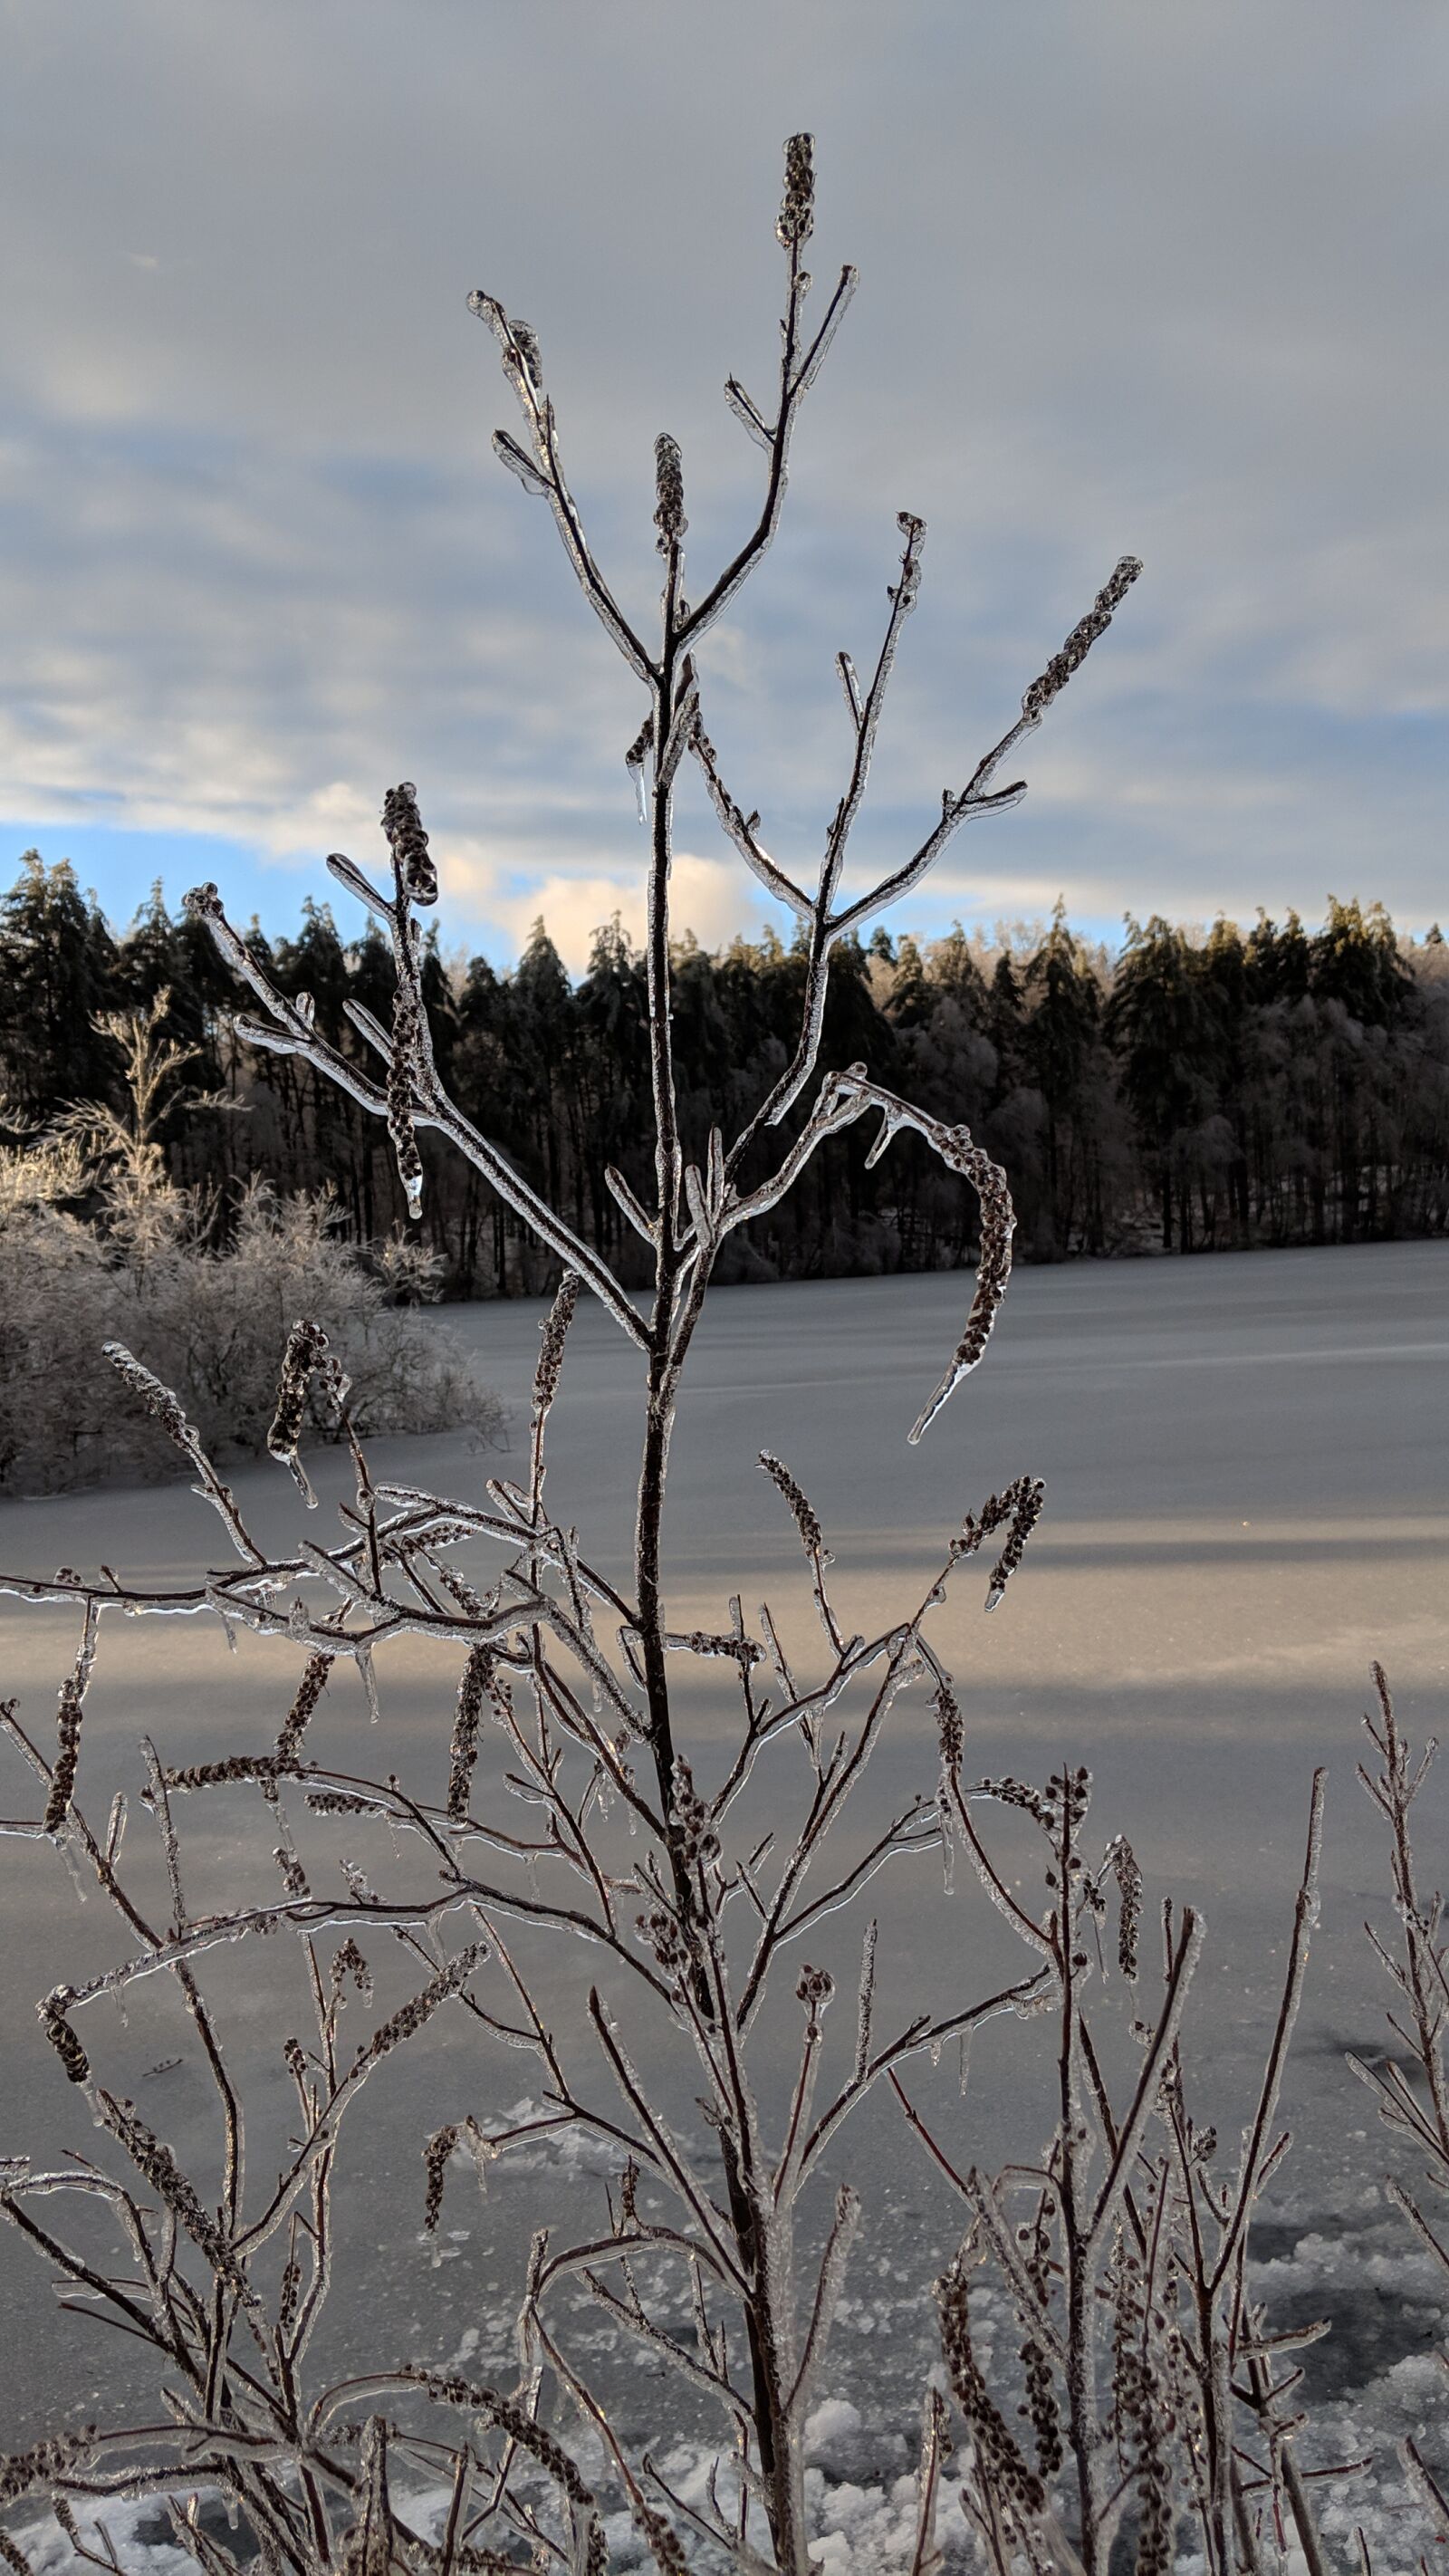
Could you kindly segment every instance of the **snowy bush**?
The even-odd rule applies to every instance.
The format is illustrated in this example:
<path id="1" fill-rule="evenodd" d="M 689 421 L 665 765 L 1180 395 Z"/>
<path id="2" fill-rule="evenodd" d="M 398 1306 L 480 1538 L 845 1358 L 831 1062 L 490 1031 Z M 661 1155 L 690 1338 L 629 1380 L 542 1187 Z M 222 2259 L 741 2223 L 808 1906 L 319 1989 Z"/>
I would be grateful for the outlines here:
<path id="1" fill-rule="evenodd" d="M 413 1241 L 394 1241 L 360 1250 L 340 1236 L 340 1212 L 327 1192 L 285 1198 L 253 1179 L 234 1210 L 169 1180 L 158 1133 L 164 1117 L 222 1104 L 179 1083 L 197 1052 L 164 1037 L 169 995 L 163 987 L 147 1010 L 102 1015 L 95 1025 L 121 1052 L 126 1107 L 84 1102 L 35 1137 L 0 1105 L 0 1124 L 21 1140 L 0 1150 L 0 1491 L 34 1494 L 103 1481 L 131 1481 L 174 1473 L 174 1454 L 106 1358 L 105 1344 L 118 1341 L 172 1388 L 209 1452 L 262 1452 L 274 1405 L 279 1362 L 294 1322 L 304 1314 L 322 1328 L 350 1384 L 349 1418 L 358 1435 L 435 1432 L 468 1423 L 487 1441 L 502 1433 L 502 1400 L 478 1381 L 457 1339 L 415 1312 L 440 1294 L 442 1263 Z M 341 1437 L 336 1409 L 308 1395 L 308 1426 Z"/>
<path id="2" fill-rule="evenodd" d="M 0 1491 L 30 1495 L 102 1481 L 135 1481 L 176 1473 L 175 1454 L 104 1356 L 104 1344 L 117 1339 L 176 1391 L 209 1450 L 261 1453 L 274 1404 L 279 1363 L 291 1324 L 304 1314 L 321 1324 L 352 1384 L 350 1411 L 361 1434 L 433 1432 L 468 1424 L 489 1441 L 501 1436 L 505 1412 L 498 1395 L 476 1379 L 467 1353 L 447 1330 L 395 1296 L 437 1294 L 426 1260 L 386 1251 L 372 1262 L 339 1236 L 336 1209 L 324 1198 L 282 1199 L 254 1184 L 244 1196 L 228 1245 L 213 1251 L 194 1203 L 179 1198 L 140 1259 L 126 1236 L 50 1205 L 17 1206 L 0 1213 Z M 313 1403 L 310 1427 L 337 1437 L 335 1412 Z"/>

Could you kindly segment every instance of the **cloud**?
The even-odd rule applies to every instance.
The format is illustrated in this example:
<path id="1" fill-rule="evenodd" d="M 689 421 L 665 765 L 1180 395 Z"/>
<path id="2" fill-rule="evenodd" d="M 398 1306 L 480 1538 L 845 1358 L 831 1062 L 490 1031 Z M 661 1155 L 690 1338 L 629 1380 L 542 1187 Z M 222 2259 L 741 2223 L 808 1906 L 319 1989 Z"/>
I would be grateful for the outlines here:
<path id="1" fill-rule="evenodd" d="M 470 887 L 467 870 L 455 865 L 451 877 L 445 877 L 449 892 L 460 879 L 481 911 L 504 928 L 515 954 L 523 947 L 535 921 L 540 915 L 571 973 L 579 974 L 587 963 L 594 931 L 616 915 L 637 947 L 645 937 L 645 899 L 642 871 L 629 878 L 592 874 L 551 874 L 512 892 L 498 885 L 494 870 L 480 868 Z M 756 931 L 763 916 L 770 913 L 781 927 L 779 911 L 737 864 L 680 853 L 671 872 L 672 911 L 677 936 L 690 932 L 711 951 L 727 944 L 736 934 Z"/>
<path id="2" fill-rule="evenodd" d="M 20 12 L 9 32 L 6 165 L 17 213 L 1 242 L 8 324 L 0 389 L 0 506 L 8 528 L 0 664 L 0 807 L 23 823 L 104 818 L 155 835 L 222 833 L 256 852 L 240 901 L 274 908 L 335 841 L 366 861 L 384 787 L 411 776 L 474 933 L 507 942 L 542 904 L 575 942 L 633 886 L 639 859 L 622 760 L 642 699 L 574 588 L 544 511 L 496 470 L 486 442 L 511 402 L 465 290 L 483 281 L 538 326 L 577 498 L 632 618 L 654 618 L 652 438 L 667 423 L 683 439 L 694 578 L 729 555 L 759 504 L 758 459 L 719 400 L 732 367 L 765 399 L 775 356 L 779 140 L 801 122 L 819 134 L 818 292 L 842 256 L 861 261 L 861 290 L 799 429 L 782 534 L 705 655 L 708 720 L 735 789 L 802 868 L 817 857 L 847 753 L 834 653 L 873 654 L 904 505 L 927 516 L 926 586 L 903 646 L 859 844 L 861 881 L 927 826 L 1124 549 L 1146 557 L 1147 577 L 1021 761 L 1032 791 L 1020 815 L 963 836 L 914 920 L 1035 907 L 1061 888 L 1076 910 L 1301 903 L 1356 884 L 1421 920 L 1441 904 L 1442 764 L 1449 745 L 1449 544 L 1440 455 L 1447 353 L 1423 319 L 1438 300 L 1440 163 L 1449 20 L 1417 4 L 1396 11 L 1392 43 L 1355 0 L 1180 0 L 989 11 L 823 0 L 680 14 L 675 0 L 613 0 L 609 12 L 486 11 L 452 0 L 406 20 L 386 1 L 140 1 L 89 31 L 83 81 L 61 18 Z M 680 884 L 702 938 L 733 922 L 709 813 L 686 785 Z"/>

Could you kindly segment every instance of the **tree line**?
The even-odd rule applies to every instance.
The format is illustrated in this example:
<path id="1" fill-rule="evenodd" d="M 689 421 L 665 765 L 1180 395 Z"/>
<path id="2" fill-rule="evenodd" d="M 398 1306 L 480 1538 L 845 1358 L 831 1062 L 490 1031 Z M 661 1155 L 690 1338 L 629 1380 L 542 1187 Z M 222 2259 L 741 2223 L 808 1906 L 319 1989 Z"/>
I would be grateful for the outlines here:
<path id="1" fill-rule="evenodd" d="M 1449 950 L 1437 926 L 1417 942 L 1401 938 L 1382 905 L 1331 899 L 1321 927 L 1260 915 L 1250 931 L 1220 917 L 1203 936 L 1159 917 L 1131 920 L 1116 956 L 1073 935 L 1061 905 L 1037 932 L 842 943 L 836 953 L 821 1060 L 836 1067 L 864 1058 L 875 1076 L 949 1123 L 966 1122 L 1007 1170 L 1018 1213 L 1017 1253 L 1028 1259 L 1368 1240 L 1441 1233 L 1449 1223 Z M 246 1046 L 231 1017 L 239 999 L 200 926 L 169 914 L 160 887 L 118 938 L 70 867 L 29 852 L 0 908 L 0 966 L 7 998 L 0 1067 L 11 1139 L 40 1134 L 70 1103 L 119 1100 L 123 1067 L 101 1017 L 169 995 L 167 1030 L 197 1050 L 192 1091 L 159 1126 L 171 1178 L 213 1187 L 217 1229 L 259 1172 L 288 1192 L 332 1192 L 344 1227 L 360 1240 L 387 1236 L 405 1217 L 385 1131 L 305 1067 Z M 451 969 L 431 943 L 424 982 L 440 1066 L 457 1100 L 628 1280 L 641 1250 L 608 1187 L 611 1164 L 647 1202 L 652 1178 L 644 964 L 617 918 L 597 930 L 586 973 L 573 982 L 540 920 L 511 973 L 479 957 Z M 761 1279 L 954 1268 L 974 1257 L 977 1212 L 969 1194 L 905 1136 L 871 1169 L 868 1136 L 849 1131 L 816 1156 L 802 1188 L 734 1247 L 732 1276 Z M 710 954 L 688 936 L 675 950 L 674 1005 L 686 1154 L 701 1158 L 711 1125 L 736 1130 L 794 1052 L 804 957 L 767 932 Z M 457 1297 L 542 1292 L 547 1263 L 479 1177 L 424 1141 L 426 1238 Z M 344 1006 L 352 998 L 389 1020 L 392 962 L 376 926 L 346 943 L 327 905 L 307 900 L 294 936 L 249 935 L 284 990 L 312 994 L 318 1024 L 335 1045 L 366 1058 Z"/>

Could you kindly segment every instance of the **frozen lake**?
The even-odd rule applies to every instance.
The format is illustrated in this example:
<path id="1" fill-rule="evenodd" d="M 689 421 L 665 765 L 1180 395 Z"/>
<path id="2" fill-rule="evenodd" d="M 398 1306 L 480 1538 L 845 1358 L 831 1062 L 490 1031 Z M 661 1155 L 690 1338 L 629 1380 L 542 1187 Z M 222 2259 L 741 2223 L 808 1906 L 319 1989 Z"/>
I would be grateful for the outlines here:
<path id="1" fill-rule="evenodd" d="M 904 1436 L 957 1339 L 970 1283 L 958 1277 L 820 1283 L 717 1292 L 699 1336 L 672 1464 L 668 1570 L 672 1624 L 722 1626 L 728 1593 L 770 1598 L 804 1636 L 794 1532 L 754 1461 L 766 1445 L 790 1464 L 825 1522 L 848 1624 L 866 1630 L 918 1594 L 962 1514 L 1026 1469 L 1046 1478 L 1046 1513 L 998 1615 L 982 1620 L 983 1575 L 964 1568 L 939 1632 L 968 1716 L 968 1769 L 1043 1776 L 1064 1760 L 1092 1765 L 1099 1832 L 1130 1835 L 1156 1895 L 1172 1888 L 1209 1918 L 1194 2044 L 1226 2135 L 1246 2113 L 1253 2052 L 1266 2039 L 1315 1762 L 1330 1769 L 1323 1914 L 1285 2107 L 1300 2135 L 1271 2215 L 1281 2303 L 1309 2293 L 1341 2329 L 1316 2366 L 1329 2400 L 1386 2432 L 1414 2429 L 1395 2392 L 1437 2328 L 1437 2306 L 1378 2188 L 1391 2153 L 1341 2051 L 1382 2045 L 1384 1996 L 1361 1928 L 1367 1914 L 1391 1929 L 1381 1832 L 1354 1778 L 1371 1658 L 1381 1657 L 1414 1738 L 1443 1727 L 1449 1659 L 1449 1245 L 1433 1243 L 1018 1272 L 987 1358 L 915 1451 Z M 484 2113 L 528 2091 L 527 2061 L 464 2063 L 451 2029 L 416 2082 L 385 2069 L 353 2116 L 350 2223 L 368 2285 L 335 2293 L 341 2358 L 390 2337 L 397 2357 L 507 2365 L 507 2303 L 544 2177 L 450 2186 L 449 2217 L 468 2230 L 441 2271 L 419 2250 L 423 2092 Z M 140 1786 L 136 1736 L 148 1727 L 171 1764 L 266 1744 L 288 1697 L 296 1653 L 246 1641 L 234 1662 L 209 1625 L 108 1626 L 84 1728 L 80 1801 L 99 1825 L 115 1785 Z M 884 2475 L 927 2356 L 927 2287 L 959 2230 L 900 2127 L 881 2110 L 861 2130 L 854 2161 L 871 2207 L 863 2295 L 841 2329 L 837 2384 L 862 2402 Z M 83 2110 L 35 2033 L 34 2000 L 57 1979 L 116 1955 L 98 1893 L 82 1911 L 52 1850 L 9 1839 L 3 1855 L 5 2152 L 92 2146 Z M 627 1572 L 639 1368 L 603 1314 L 586 1302 L 572 1335 L 553 1437 L 549 1504 L 605 1569 Z M 120 2338 L 56 2313 L 42 2263 L 0 2232 L 0 2292 L 15 2323 L 0 2354 L 0 2450 L 103 2410 L 108 2391 L 155 2389 Z M 218 1524 L 180 1488 L 0 1505 L 0 1565 L 17 1572 L 109 1563 L 148 1583 L 220 1560 Z M 149 1996 L 125 2031 L 105 2004 L 84 2016 L 86 2043 L 182 2157 L 214 2157 L 213 2105 L 170 1999 Z M 918 1863 L 871 1892 L 901 1999 L 941 1951 L 974 1989 L 1016 1959 L 976 1891 Z M 443 1782 L 455 1663 L 401 1650 L 385 1728 L 356 1753 L 357 1708 L 341 1698 L 318 1742 L 369 1770 L 389 1767 L 393 1734 Z M 965 2162 L 1037 2146 L 1034 2080 L 984 2042 L 964 2103 L 948 2068 L 921 2081 Z M 280 2103 L 279 2043 L 301 2012 L 281 1942 L 221 1954 L 237 2073 Z M 2 1688 L 48 1745 L 75 1621 L 5 1600 Z M 196 1911 L 256 1881 L 255 1793 L 231 1792 L 183 1812 Z M 485 1374 L 525 1409 L 540 1306 L 449 1310 Z M 456 1437 L 376 1444 L 378 1470 L 472 1496 L 500 1462 Z M 876 1811 L 932 1779 L 932 1722 L 920 1694 L 901 1702 L 873 1778 Z M 236 1479 L 263 1537 L 296 1531 L 290 1486 L 272 1467 Z M 1449 1773 L 1424 1798 L 1423 1875 L 1442 1877 Z M 731 1723 L 725 1700 L 698 1702 L 703 1762 Z M 7 1752 L 0 1813 L 29 1812 L 28 1776 Z M 350 1483 L 330 1454 L 317 1478 L 325 1501 Z M 600 2185 L 568 2175 L 552 2180 L 581 2209 Z M 562 2013 L 585 1963 L 556 1968 Z M 150 1830 L 134 1807 L 128 1860 Z"/>

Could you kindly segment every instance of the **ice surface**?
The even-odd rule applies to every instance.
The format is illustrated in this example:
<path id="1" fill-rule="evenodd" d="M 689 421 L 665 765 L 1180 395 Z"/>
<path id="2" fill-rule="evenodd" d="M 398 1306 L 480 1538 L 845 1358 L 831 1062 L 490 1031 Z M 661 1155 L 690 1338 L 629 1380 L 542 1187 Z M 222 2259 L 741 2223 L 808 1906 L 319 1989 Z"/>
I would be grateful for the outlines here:
<path id="1" fill-rule="evenodd" d="M 1334 2310 L 1334 2334 L 1309 2355 L 1341 2458 L 1432 2421 L 1435 2288 L 1380 2188 L 1391 2154 L 1341 2053 L 1383 2046 L 1386 1992 L 1360 1927 L 1393 1928 L 1380 1825 L 1353 1780 L 1373 1655 L 1385 1661 L 1406 1732 L 1442 1732 L 1449 1663 L 1449 1247 L 1431 1244 L 1017 1272 L 987 1359 L 920 1450 L 904 1435 L 960 1330 L 960 1277 L 801 1284 L 717 1292 L 701 1330 L 673 1450 L 666 1572 L 671 1626 L 723 1629 L 730 1594 L 770 1598 L 787 1652 L 805 1670 L 818 1649 L 797 1541 L 754 1463 L 762 1446 L 785 1454 L 829 1530 L 841 1616 L 868 1633 L 919 1594 L 963 1514 L 1025 1471 L 1045 1477 L 1046 1508 L 999 1613 L 983 1620 L 986 1568 L 961 1567 L 940 1624 L 974 1772 L 1037 1777 L 1077 1759 L 1091 1763 L 1099 1839 L 1126 1833 L 1145 1875 L 1144 1940 L 1165 1883 L 1209 1917 L 1195 2003 L 1228 2136 L 1242 2117 L 1291 1908 L 1314 1762 L 1330 1764 L 1322 1911 L 1283 2109 L 1298 2137 L 1260 2247 L 1275 2318 Z M 859 2448 L 842 2414 L 811 2478 L 831 2568 L 892 2565 L 929 2346 L 928 2286 L 955 2221 L 892 2118 L 866 2121 L 850 2169 L 867 2206 L 821 2405 L 858 2411 Z M 438 2274 L 416 2247 L 424 2118 L 404 2082 L 378 2084 L 355 2116 L 370 2145 L 349 2188 L 350 2223 L 387 2253 L 373 2286 L 404 2347 L 444 2356 L 475 2330 L 493 2372 L 509 2369 L 514 2248 L 541 2180 L 594 2211 L 601 2178 L 554 2155 L 466 2205 L 474 2233 Z M 297 1649 L 243 1638 L 234 1664 L 212 1622 L 108 1621 L 88 1702 L 79 1794 L 99 1824 L 115 1788 L 134 1785 L 142 1726 L 173 1765 L 274 1735 Z M 104 1964 L 95 1904 L 81 1912 L 52 1855 L 8 1842 L 2 2044 L 31 2073 L 12 2101 L 0 2147 L 49 2163 L 74 2129 L 75 2101 L 35 2036 L 34 1997 Z M 576 1321 L 551 1433 L 550 1504 L 606 1574 L 627 1580 L 641 1363 L 606 1317 L 586 1302 Z M 210 1551 L 207 1514 L 183 1488 L 0 1505 L 0 1567 L 110 1563 L 148 1582 L 194 1568 Z M 127 2359 L 52 2305 L 41 2266 L 8 2234 L 0 2262 L 27 2384 L 0 2383 L 0 2449 L 91 2413 Z M 1021 2147 L 1021 2104 L 1002 2098 L 1001 2073 L 1036 2026 L 1010 2024 L 978 2040 L 964 2102 L 952 2066 L 918 2070 L 919 2094 L 962 2155 L 990 2164 Z M 924 1906 L 956 1924 L 963 1975 L 996 1934 L 970 1872 L 944 1900 L 937 1870 L 876 1879 L 867 1906 L 880 1917 L 878 2018 L 896 2013 Z M 43 1732 L 74 1644 L 69 1613 L 6 1602 L 5 1689 Z M 449 1316 L 526 1418 L 542 1303 L 457 1309 Z M 381 1670 L 443 1783 L 457 1669 L 409 1642 Z M 898 1702 L 870 1793 L 884 1813 L 935 1778 L 935 1725 L 923 1691 Z M 459 1436 L 375 1444 L 375 1474 L 482 1500 L 483 1468 Z M 233 1868 L 237 1790 L 186 1819 L 192 1903 L 218 1904 L 204 1870 Z M 167 2123 L 183 2161 L 213 2154 L 214 2103 L 191 2071 L 168 2074 Z M 131 2041 L 93 2012 L 82 2036 L 138 2076 L 186 2040 L 136 2007 Z M 296 1496 L 266 1466 L 238 1477 L 238 1499 L 265 1542 L 295 1534 Z M 268 2097 L 276 2024 L 261 1994 L 230 2026 L 236 2074 Z M 498 2116 L 518 2090 L 481 2059 L 444 2115 Z M 353 1769 L 365 1700 L 350 1673 L 321 1725 Z M 1449 1780 L 1434 1774 L 1422 1805 L 1425 1879 L 1441 1882 Z M 309 1453 L 325 1503 L 351 1491 L 346 1458 Z M 841 1919 L 847 1992 L 858 1973 L 864 1911 Z M 258 1989 L 274 1964 L 247 1944 L 230 1957 Z M 13 1759 L 8 1808 L 23 1809 L 30 1779 Z M 636 2372 L 633 2395 L 645 2419 L 659 2386 Z M 363 2330 L 339 2289 L 345 2348 Z"/>

